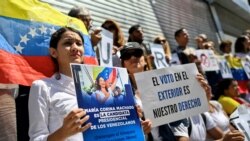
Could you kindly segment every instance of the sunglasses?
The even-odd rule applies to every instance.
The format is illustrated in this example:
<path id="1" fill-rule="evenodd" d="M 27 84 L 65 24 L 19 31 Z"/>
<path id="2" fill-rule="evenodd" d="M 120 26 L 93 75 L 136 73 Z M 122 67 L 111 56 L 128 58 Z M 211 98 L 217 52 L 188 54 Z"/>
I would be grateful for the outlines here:
<path id="1" fill-rule="evenodd" d="M 127 51 L 122 58 L 124 60 L 128 60 L 133 56 L 137 58 L 140 58 L 142 56 L 142 52 L 141 51 L 131 50 L 132 51 Z"/>

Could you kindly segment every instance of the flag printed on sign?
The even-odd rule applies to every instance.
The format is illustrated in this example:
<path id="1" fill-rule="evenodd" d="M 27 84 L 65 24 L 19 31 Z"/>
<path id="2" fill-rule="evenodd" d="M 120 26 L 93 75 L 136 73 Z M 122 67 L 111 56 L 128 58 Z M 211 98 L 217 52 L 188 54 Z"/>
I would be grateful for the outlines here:
<path id="1" fill-rule="evenodd" d="M 12 0 L 1 0 L 0 21 L 0 83 L 9 84 L 20 84 L 29 86 L 34 80 L 42 78 L 51 76 L 54 72 L 54 65 L 49 55 L 48 49 L 51 35 L 59 28 L 65 26 L 69 26 L 81 31 L 84 38 L 84 48 L 85 52 L 84 57 L 84 62 L 91 64 L 98 64 L 91 44 L 90 38 L 84 25 L 81 21 L 67 16 L 54 9 L 49 5 L 45 3 L 40 2 L 37 0 L 24 0 L 20 1 Z"/>

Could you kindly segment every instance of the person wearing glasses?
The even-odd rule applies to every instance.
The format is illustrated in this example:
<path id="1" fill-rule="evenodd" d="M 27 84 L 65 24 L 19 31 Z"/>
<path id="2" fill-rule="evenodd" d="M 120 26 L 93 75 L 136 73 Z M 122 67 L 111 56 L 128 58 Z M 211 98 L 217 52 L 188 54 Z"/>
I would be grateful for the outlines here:
<path id="1" fill-rule="evenodd" d="M 154 43 L 157 44 L 161 44 L 163 48 L 165 55 L 165 59 L 166 57 L 167 62 L 169 62 L 171 58 L 171 50 L 168 42 L 164 36 L 163 35 L 159 35 L 154 39 Z"/>
<path id="2" fill-rule="evenodd" d="M 138 111 L 142 111 L 142 105 L 140 97 L 140 93 L 137 90 L 136 81 L 135 83 L 134 73 L 141 72 L 145 71 L 144 70 L 144 66 L 141 64 L 140 63 L 140 59 L 143 55 L 143 51 L 139 43 L 135 42 L 128 42 L 128 43 L 124 45 L 124 47 L 120 50 L 121 56 L 120 55 L 122 67 L 127 68 L 128 73 L 131 84 L 134 94 L 135 103 L 136 103 L 138 109 L 141 109 Z M 153 138 L 151 132 L 151 122 L 149 119 L 145 119 L 142 113 L 140 116 L 142 120 L 141 119 L 141 123 L 145 133 L 148 135 L 146 136 L 148 141 L 153 141 Z"/>

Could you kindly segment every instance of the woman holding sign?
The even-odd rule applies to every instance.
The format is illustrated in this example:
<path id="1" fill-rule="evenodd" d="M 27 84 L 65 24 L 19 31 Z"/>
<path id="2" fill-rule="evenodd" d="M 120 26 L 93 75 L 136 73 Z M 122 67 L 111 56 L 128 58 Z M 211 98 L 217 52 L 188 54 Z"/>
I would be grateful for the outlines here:
<path id="1" fill-rule="evenodd" d="M 117 72 L 111 68 L 106 68 L 100 73 L 99 74 L 96 79 L 96 89 L 91 96 L 94 99 L 100 104 L 104 104 L 106 106 L 112 106 L 114 103 L 114 97 L 113 90 L 114 90 L 116 86 L 117 78 L 115 77 L 112 83 L 109 79 L 110 75 L 110 74 L 115 73 Z"/>
<path id="2" fill-rule="evenodd" d="M 76 94 L 70 68 L 70 63 L 83 63 L 84 46 L 83 48 L 84 41 L 81 33 L 69 27 L 63 27 L 55 32 L 52 36 L 50 42 L 50 49 L 49 47 L 50 54 L 55 63 L 57 67 L 57 72 L 50 78 L 34 81 L 31 87 L 29 101 L 29 117 L 30 123 L 29 132 L 30 140 L 49 141 L 83 141 L 82 133 L 88 129 L 92 124 L 86 122 L 89 118 L 85 110 L 77 108 Z"/>
<path id="3" fill-rule="evenodd" d="M 127 68 L 132 87 L 134 91 L 135 96 L 135 100 L 138 106 L 137 106 L 139 111 L 140 109 L 141 113 L 142 113 L 142 105 L 139 92 L 136 90 L 137 88 L 135 81 L 134 74 L 135 73 L 144 71 L 144 65 L 140 63 L 140 58 L 142 57 L 143 53 L 143 51 L 139 44 L 136 42 L 128 42 L 120 52 L 121 52 L 121 56 L 120 56 L 122 64 L 123 67 Z M 142 125 L 145 133 L 149 133 L 147 137 L 148 137 L 148 141 L 152 141 L 153 139 L 151 132 L 150 134 L 151 128 L 151 121 L 147 119 L 144 118 L 143 114 L 142 114 L 141 115 L 142 121 Z"/>
<path id="4" fill-rule="evenodd" d="M 84 46 L 83 48 L 84 40 L 81 33 L 72 28 L 68 27 L 63 27 L 56 31 L 52 36 L 50 42 L 50 49 L 49 47 L 50 54 L 56 66 L 56 73 L 52 77 L 40 80 L 34 81 L 31 87 L 29 101 L 29 116 L 30 124 L 29 131 L 30 141 L 83 141 L 83 137 L 82 132 L 84 132 L 91 127 L 91 123 L 87 122 L 89 118 L 85 110 L 77 108 L 77 102 L 74 81 L 73 81 L 70 67 L 70 63 L 77 63 L 82 64 L 83 62 Z M 149 127 L 151 126 L 142 124 L 146 132 Z"/>

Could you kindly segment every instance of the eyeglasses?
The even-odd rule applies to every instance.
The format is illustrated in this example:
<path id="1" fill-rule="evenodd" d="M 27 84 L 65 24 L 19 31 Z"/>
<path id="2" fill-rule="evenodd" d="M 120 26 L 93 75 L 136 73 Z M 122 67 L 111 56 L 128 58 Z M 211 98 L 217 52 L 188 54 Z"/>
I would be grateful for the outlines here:
<path id="1" fill-rule="evenodd" d="M 124 60 L 128 60 L 133 56 L 137 58 L 140 58 L 142 56 L 142 52 L 141 51 L 131 50 L 132 51 L 128 51 L 123 55 L 125 56 L 121 58 Z"/>

